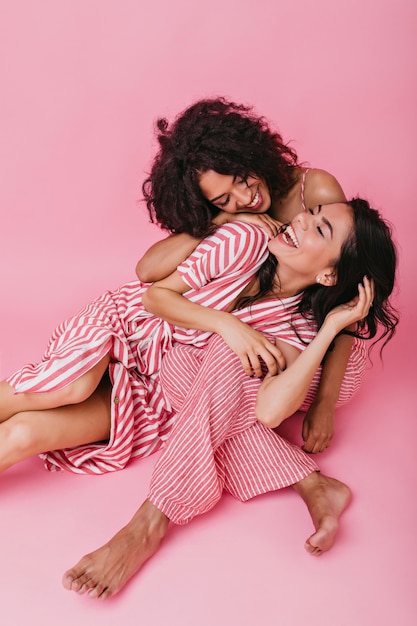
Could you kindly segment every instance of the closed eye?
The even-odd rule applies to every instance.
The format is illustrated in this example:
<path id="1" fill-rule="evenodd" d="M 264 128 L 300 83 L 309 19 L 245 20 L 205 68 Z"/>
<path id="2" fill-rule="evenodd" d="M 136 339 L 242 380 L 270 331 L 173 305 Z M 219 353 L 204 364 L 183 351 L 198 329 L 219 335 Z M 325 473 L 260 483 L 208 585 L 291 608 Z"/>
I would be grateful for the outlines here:
<path id="1" fill-rule="evenodd" d="M 318 205 L 316 209 L 308 209 L 311 215 L 315 215 L 320 213 L 322 209 L 322 205 Z M 331 238 L 333 234 L 333 229 L 330 223 L 327 219 L 327 218 L 323 217 L 323 223 L 327 225 L 329 228 Z M 317 225 L 317 230 L 322 237 L 324 237 L 325 236 L 323 231 L 321 227 Z"/>
<path id="2" fill-rule="evenodd" d="M 229 203 L 230 199 L 230 195 L 228 194 L 225 199 L 225 200 L 221 202 L 219 201 L 216 202 L 216 205 L 219 207 L 224 208 Z"/>

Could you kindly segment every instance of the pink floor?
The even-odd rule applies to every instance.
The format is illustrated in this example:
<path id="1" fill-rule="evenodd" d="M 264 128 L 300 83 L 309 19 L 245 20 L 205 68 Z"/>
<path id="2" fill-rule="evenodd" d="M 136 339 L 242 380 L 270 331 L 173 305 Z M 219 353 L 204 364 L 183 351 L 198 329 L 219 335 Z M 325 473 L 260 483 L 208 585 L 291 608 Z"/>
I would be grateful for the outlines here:
<path id="1" fill-rule="evenodd" d="M 361 192 L 393 222 L 400 247 L 400 271 L 396 301 L 401 312 L 401 324 L 381 363 L 376 352 L 360 394 L 337 414 L 337 434 L 330 449 L 318 458 L 323 471 L 349 483 L 355 495 L 332 551 L 317 559 L 306 554 L 302 545 L 313 529 L 303 502 L 290 489 L 242 504 L 225 495 L 215 510 L 185 527 L 172 528 L 161 550 L 118 596 L 102 604 L 62 589 L 61 575 L 85 553 L 99 546 L 127 521 L 145 496 L 155 457 L 133 463 L 122 472 L 96 477 L 46 472 L 37 458 L 22 463 L 0 476 L 0 622 L 6 626 L 117 626 L 278 626 L 414 626 L 417 622 L 416 579 L 416 439 L 416 249 L 417 215 L 415 193 L 417 6 L 410 0 L 350 0 L 349 4 L 327 0 L 282 2 L 235 0 L 211 0 L 208 6 L 186 0 L 145 2 L 100 0 L 3 0 L 1 9 L 0 188 L 0 378 L 40 356 L 53 326 L 104 290 L 133 279 L 136 260 L 160 234 L 138 202 L 141 183 L 153 152 L 152 128 L 156 115 L 173 115 L 199 97 L 221 94 L 249 103 L 273 120 L 305 161 L 335 173 L 349 196 Z M 300 417 L 296 416 L 282 431 L 299 442 Z"/>
<path id="2" fill-rule="evenodd" d="M 416 565 L 415 500 L 415 419 L 410 409 L 413 380 L 406 378 L 400 383 L 396 377 L 403 340 L 400 336 L 382 371 L 378 364 L 369 374 L 366 386 L 351 406 L 338 412 L 338 436 L 331 449 L 319 458 L 323 471 L 349 482 L 355 497 L 344 518 L 334 550 L 316 559 L 304 553 L 303 542 L 312 530 L 305 506 L 290 489 L 241 504 L 226 495 L 215 510 L 185 527 L 172 529 L 160 551 L 118 596 L 104 603 L 76 597 L 59 586 L 62 573 L 84 553 L 100 545 L 128 519 L 137 504 L 144 498 L 155 458 L 136 462 L 123 472 L 97 477 L 72 476 L 66 473 L 47 474 L 37 459 L 24 462 L 1 477 L 2 507 L 1 538 L 2 570 L 0 580 L 1 614 L 8 616 L 7 624 L 93 624 L 102 625 L 150 623 L 160 625 L 168 623 L 191 626 L 274 624 L 331 626 L 414 625 Z M 286 432 L 297 431 L 300 421 L 296 418 Z"/>

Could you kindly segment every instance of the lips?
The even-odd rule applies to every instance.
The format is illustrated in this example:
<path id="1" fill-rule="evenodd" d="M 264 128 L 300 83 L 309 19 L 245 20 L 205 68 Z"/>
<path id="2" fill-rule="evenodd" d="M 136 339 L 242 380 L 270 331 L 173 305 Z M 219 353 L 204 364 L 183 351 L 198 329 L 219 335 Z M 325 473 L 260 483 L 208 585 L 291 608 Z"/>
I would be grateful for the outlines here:
<path id="1" fill-rule="evenodd" d="M 252 210 L 250 211 L 257 210 L 262 205 L 263 199 L 258 186 L 258 188 L 253 199 L 250 204 L 246 205 L 246 209 Z"/>
<path id="2" fill-rule="evenodd" d="M 280 235 L 283 241 L 288 245 L 292 247 L 299 248 L 299 243 L 294 230 L 290 223 L 289 225 L 288 223 L 285 230 Z"/>

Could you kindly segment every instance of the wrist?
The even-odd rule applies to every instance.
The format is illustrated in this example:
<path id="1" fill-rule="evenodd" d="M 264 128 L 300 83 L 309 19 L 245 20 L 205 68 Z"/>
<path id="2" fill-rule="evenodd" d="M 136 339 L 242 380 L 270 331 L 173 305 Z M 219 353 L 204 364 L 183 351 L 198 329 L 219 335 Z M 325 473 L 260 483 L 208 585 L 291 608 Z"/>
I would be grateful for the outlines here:
<path id="1" fill-rule="evenodd" d="M 220 311 L 216 310 L 214 315 L 212 317 L 213 320 L 212 331 L 226 339 L 227 335 L 230 334 L 231 329 L 231 325 L 236 321 L 242 323 L 235 316 L 228 312 Z"/>
<path id="2" fill-rule="evenodd" d="M 329 315 L 331 316 L 326 317 L 320 329 L 318 334 L 322 333 L 327 339 L 330 345 L 335 338 L 340 332 L 344 328 L 343 326 L 339 328 L 339 326 L 336 322 L 333 315 Z"/>
<path id="3" fill-rule="evenodd" d="M 317 393 L 316 397 L 313 404 L 320 405 L 323 410 L 323 408 L 327 409 L 329 412 L 333 413 L 336 407 L 337 401 L 337 397 L 334 397 L 333 395 Z"/>

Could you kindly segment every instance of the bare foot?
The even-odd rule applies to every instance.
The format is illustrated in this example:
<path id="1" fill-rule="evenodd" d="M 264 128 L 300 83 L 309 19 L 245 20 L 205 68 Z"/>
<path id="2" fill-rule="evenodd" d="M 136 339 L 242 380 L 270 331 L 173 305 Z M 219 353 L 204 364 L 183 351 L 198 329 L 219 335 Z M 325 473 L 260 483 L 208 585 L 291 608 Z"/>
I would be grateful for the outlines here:
<path id="1" fill-rule="evenodd" d="M 65 573 L 63 579 L 63 586 L 80 594 L 86 593 L 93 598 L 105 599 L 115 595 L 140 568 L 159 548 L 168 526 L 169 521 L 167 517 L 148 500 L 142 505 L 130 522 L 107 543 L 97 550 L 85 556 L 72 568 Z"/>
<path id="2" fill-rule="evenodd" d="M 348 505 L 351 499 L 351 493 L 349 487 L 343 483 L 335 479 L 327 477 L 318 472 L 314 472 L 293 486 L 306 503 L 316 530 L 307 540 L 305 544 L 305 548 L 311 555 L 318 556 L 330 549 L 334 543 L 339 524 L 339 518 Z"/>

